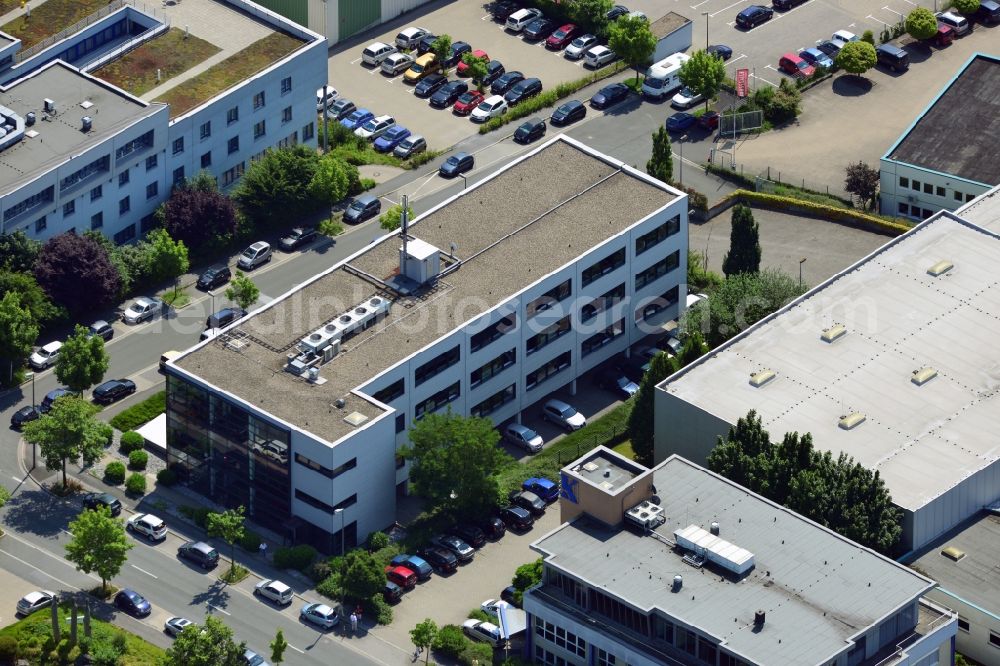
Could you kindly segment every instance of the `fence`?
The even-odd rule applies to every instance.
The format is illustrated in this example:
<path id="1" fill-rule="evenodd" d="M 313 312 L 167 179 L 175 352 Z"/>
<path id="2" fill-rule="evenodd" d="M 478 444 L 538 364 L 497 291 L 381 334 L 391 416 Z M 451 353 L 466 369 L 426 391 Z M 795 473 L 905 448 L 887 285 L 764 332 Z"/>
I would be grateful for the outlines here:
<path id="1" fill-rule="evenodd" d="M 573 442 L 556 450 L 556 457 L 560 468 L 566 464 L 578 459 L 585 453 L 598 446 L 612 447 L 623 441 L 628 435 L 627 424 L 597 430 L 585 436 L 581 436 Z M 554 447 L 559 447 L 558 442 Z"/>

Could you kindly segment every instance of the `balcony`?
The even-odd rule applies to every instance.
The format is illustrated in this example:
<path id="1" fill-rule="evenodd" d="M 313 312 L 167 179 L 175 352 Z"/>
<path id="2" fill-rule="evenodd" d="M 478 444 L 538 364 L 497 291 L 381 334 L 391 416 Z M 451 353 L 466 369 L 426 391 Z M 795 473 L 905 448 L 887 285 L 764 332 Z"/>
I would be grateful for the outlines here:
<path id="1" fill-rule="evenodd" d="M 918 606 L 917 625 L 913 631 L 894 644 L 883 649 L 868 661 L 874 666 L 891 666 L 905 662 L 911 659 L 915 660 L 926 654 L 938 649 L 939 645 L 956 633 L 957 616 L 953 611 L 922 598 Z M 942 632 L 936 641 L 930 637 L 940 632 Z M 951 632 L 943 631 L 951 624 Z"/>

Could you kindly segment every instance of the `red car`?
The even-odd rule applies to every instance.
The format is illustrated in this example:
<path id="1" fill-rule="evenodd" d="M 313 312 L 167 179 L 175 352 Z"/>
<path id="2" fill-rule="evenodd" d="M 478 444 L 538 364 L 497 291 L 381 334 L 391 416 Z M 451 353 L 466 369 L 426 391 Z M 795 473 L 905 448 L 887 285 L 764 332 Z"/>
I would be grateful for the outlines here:
<path id="1" fill-rule="evenodd" d="M 779 60 L 779 69 L 784 72 L 795 77 L 807 78 L 815 72 L 815 67 L 794 53 L 785 53 Z"/>
<path id="2" fill-rule="evenodd" d="M 468 66 L 465 62 L 460 60 L 456 68 L 457 75 L 462 76 L 467 75 Z M 477 49 L 471 53 L 472 57 L 485 59 L 488 63 L 490 59 L 487 53 L 481 49 Z"/>
<path id="3" fill-rule="evenodd" d="M 554 50 L 560 50 L 566 47 L 577 35 L 579 31 L 578 27 L 574 24 L 567 24 L 560 27 L 547 38 L 546 43 L 546 48 Z"/>
<path id="4" fill-rule="evenodd" d="M 698 123 L 703 129 L 713 130 L 718 128 L 720 115 L 717 111 L 708 111 L 698 118 Z"/>
<path id="5" fill-rule="evenodd" d="M 478 105 L 484 101 L 484 94 L 474 90 L 465 93 L 460 96 L 454 105 L 453 109 L 453 113 L 457 115 L 464 116 L 469 115 Z"/>

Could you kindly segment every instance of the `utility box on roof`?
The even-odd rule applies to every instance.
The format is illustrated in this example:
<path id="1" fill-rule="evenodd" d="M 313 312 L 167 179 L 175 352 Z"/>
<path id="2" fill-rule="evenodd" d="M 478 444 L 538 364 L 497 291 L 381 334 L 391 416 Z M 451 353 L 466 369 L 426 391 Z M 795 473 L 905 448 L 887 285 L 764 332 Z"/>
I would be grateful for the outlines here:
<path id="1" fill-rule="evenodd" d="M 419 284 L 424 284 L 437 277 L 440 272 L 440 251 L 436 247 L 418 239 L 410 239 L 400 250 L 400 263 L 403 275 Z"/>

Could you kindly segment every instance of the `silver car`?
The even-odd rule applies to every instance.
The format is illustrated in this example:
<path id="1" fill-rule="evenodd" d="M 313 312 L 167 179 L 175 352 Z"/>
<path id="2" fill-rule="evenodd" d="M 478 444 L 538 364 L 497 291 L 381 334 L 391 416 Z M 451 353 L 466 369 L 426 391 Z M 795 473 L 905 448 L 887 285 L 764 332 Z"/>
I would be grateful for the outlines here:
<path id="1" fill-rule="evenodd" d="M 537 453 L 542 450 L 544 442 L 543 438 L 530 428 L 518 423 L 510 423 L 504 430 L 504 439 L 514 445 L 524 449 L 530 453 Z"/>
<path id="2" fill-rule="evenodd" d="M 358 137 L 373 141 L 387 131 L 395 122 L 394 118 L 389 115 L 383 115 L 371 119 L 366 122 L 360 127 L 354 130 L 354 135 Z"/>
<path id="3" fill-rule="evenodd" d="M 126 309 L 122 316 L 123 320 L 126 324 L 137 324 L 150 319 L 162 313 L 164 304 L 161 299 L 154 297 L 139 297 Z"/>
<path id="4" fill-rule="evenodd" d="M 414 61 L 413 57 L 407 54 L 395 53 L 385 59 L 381 64 L 380 68 L 382 73 L 391 76 L 395 76 L 410 68 Z"/>
<path id="5" fill-rule="evenodd" d="M 586 418 L 574 408 L 566 403 L 554 399 L 548 401 L 543 408 L 543 418 L 568 431 L 574 431 L 586 426 Z"/>
<path id="6" fill-rule="evenodd" d="M 572 60 L 577 60 L 583 57 L 586 52 L 591 48 L 595 46 L 599 43 L 599 39 L 596 35 L 590 34 L 585 34 L 574 39 L 564 52 L 565 57 Z"/>
<path id="7" fill-rule="evenodd" d="M 191 620 L 181 617 L 171 617 L 165 621 L 164 631 L 172 637 L 177 637 L 187 626 L 191 626 L 194 624 Z"/>
<path id="8" fill-rule="evenodd" d="M 28 615 L 38 610 L 49 606 L 55 597 L 55 593 L 50 591 L 42 590 L 30 592 L 17 602 L 16 609 L 16 614 L 24 616 Z"/>
<path id="9" fill-rule="evenodd" d="M 393 154 L 397 157 L 405 159 L 417 153 L 425 151 L 427 148 L 426 140 L 420 135 L 412 134 L 394 148 Z"/>
<path id="10" fill-rule="evenodd" d="M 304 606 L 300 612 L 300 617 L 304 620 L 316 625 L 324 629 L 329 629 L 334 627 L 338 624 L 340 619 L 336 610 L 325 604 L 317 603 L 311 603 Z"/>

